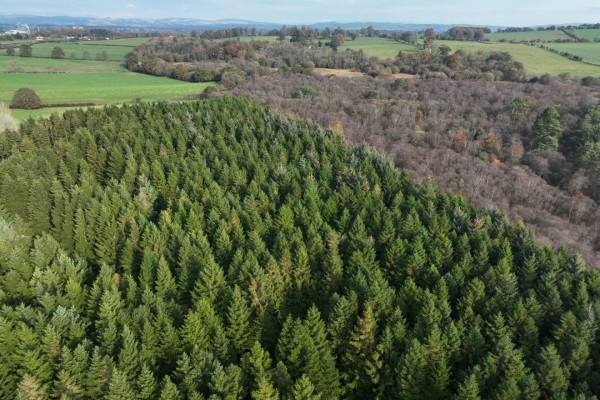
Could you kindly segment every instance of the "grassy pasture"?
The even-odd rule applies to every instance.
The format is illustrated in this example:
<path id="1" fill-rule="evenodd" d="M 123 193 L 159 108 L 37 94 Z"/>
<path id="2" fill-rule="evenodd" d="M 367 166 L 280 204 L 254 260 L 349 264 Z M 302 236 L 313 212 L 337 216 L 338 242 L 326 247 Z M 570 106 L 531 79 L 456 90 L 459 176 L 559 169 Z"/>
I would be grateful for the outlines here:
<path id="1" fill-rule="evenodd" d="M 60 47 L 64 50 L 66 59 L 71 59 L 71 55 L 74 54 L 74 58 L 79 60 L 84 59 L 84 52 L 87 52 L 89 59 L 94 60 L 98 54 L 104 51 L 106 52 L 110 61 L 122 61 L 125 55 L 129 52 L 136 46 L 147 41 L 149 38 L 136 38 L 132 39 L 126 39 L 95 41 L 84 41 L 52 42 L 38 42 L 32 46 L 32 57 L 50 57 L 53 47 Z"/>
<path id="2" fill-rule="evenodd" d="M 596 39 L 600 40 L 600 29 L 576 29 L 574 33 L 577 37 L 582 38 L 588 39 L 589 41 L 593 41 Z"/>
<path id="3" fill-rule="evenodd" d="M 61 59 L 63 60 L 29 57 L 18 57 L 0 56 L 0 73 L 6 73 L 11 71 L 11 68 L 19 68 L 25 73 L 42 73 L 46 74 L 67 73 L 85 73 L 112 72 L 116 73 L 125 71 L 117 62 L 103 62 L 80 60 Z"/>
<path id="4" fill-rule="evenodd" d="M 545 41 L 566 40 L 571 38 L 563 32 L 558 30 L 553 31 L 541 31 L 519 32 L 494 33 L 486 34 L 485 37 L 491 41 L 496 42 L 503 40 L 510 42 L 511 41 L 515 41 L 519 42 L 524 41 L 537 41 L 535 40 Z"/>
<path id="5" fill-rule="evenodd" d="M 55 74 L 51 76 L 44 74 L 0 74 L 0 101 L 7 103 L 11 100 L 13 94 L 19 87 L 29 87 L 35 90 L 45 104 L 62 104 L 85 103 L 106 104 L 128 102 L 135 98 L 140 98 L 144 100 L 167 100 L 201 92 L 208 84 L 189 83 L 170 79 L 134 73 L 83 73 L 79 74 Z"/>
<path id="6" fill-rule="evenodd" d="M 201 92 L 213 83 L 191 83 L 130 72 L 117 63 L 107 62 L 10 57 L 4 56 L 0 58 L 0 102 L 10 103 L 13 94 L 19 87 L 29 87 L 35 90 L 42 100 L 43 104 L 76 104 L 83 103 L 106 104 L 130 102 L 134 99 L 149 100 L 165 100 L 178 99 Z M 63 111 L 65 108 L 49 108 L 40 110 L 14 110 L 13 115 L 20 119 Z M 8 72 L 10 67 L 15 62 L 21 63 L 23 70 L 28 72 L 16 73 Z"/>
<path id="7" fill-rule="evenodd" d="M 106 46 L 118 46 L 135 47 L 146 42 L 152 38 L 146 37 L 141 38 L 133 38 L 119 39 L 87 41 L 83 42 L 84 44 L 91 45 L 96 45 L 100 44 Z"/>
<path id="8" fill-rule="evenodd" d="M 600 41 L 595 43 L 552 43 L 546 44 L 546 46 L 562 52 L 566 52 L 580 57 L 585 61 L 591 63 L 600 65 Z"/>
<path id="9" fill-rule="evenodd" d="M 440 41 L 435 42 L 438 46 L 444 44 L 448 45 L 453 51 L 461 49 L 472 52 L 479 51 L 487 52 L 496 51 L 501 51 L 508 52 L 512 55 L 514 60 L 520 62 L 524 65 L 525 71 L 529 76 L 547 74 L 556 75 L 563 73 L 567 73 L 574 77 L 595 76 L 600 76 L 600 66 L 591 65 L 571 60 L 559 55 L 537 47 L 522 44 L 500 43 L 485 43 L 458 41 Z"/>
<path id="10" fill-rule="evenodd" d="M 411 52 L 420 50 L 418 48 L 412 45 L 402 43 L 389 39 L 374 37 L 359 37 L 352 41 L 348 36 L 344 41 L 344 45 L 339 48 L 338 51 L 343 51 L 346 49 L 351 49 L 357 51 L 361 49 L 367 54 L 372 56 L 376 56 L 380 58 L 395 58 L 399 51 Z"/>
<path id="11" fill-rule="evenodd" d="M 278 37 L 279 36 L 240 36 L 242 37 L 234 38 L 218 39 L 219 41 L 228 40 L 236 40 L 238 39 L 243 42 L 258 41 L 266 41 L 273 42 L 277 41 Z M 288 35 L 287 40 L 291 39 Z"/>

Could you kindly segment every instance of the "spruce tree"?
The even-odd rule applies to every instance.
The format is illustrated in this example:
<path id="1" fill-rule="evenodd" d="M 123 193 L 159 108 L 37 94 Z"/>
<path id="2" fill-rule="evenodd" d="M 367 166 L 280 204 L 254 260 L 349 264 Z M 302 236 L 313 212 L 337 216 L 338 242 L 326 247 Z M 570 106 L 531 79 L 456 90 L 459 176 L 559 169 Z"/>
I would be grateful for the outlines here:
<path id="1" fill-rule="evenodd" d="M 537 118 L 532 128 L 532 131 L 536 147 L 543 150 L 558 150 L 558 141 L 563 132 L 561 125 L 560 116 L 555 107 L 552 106 L 545 109 Z"/>
<path id="2" fill-rule="evenodd" d="M 261 377 L 258 381 L 257 389 L 251 392 L 251 398 L 255 400 L 277 400 L 280 398 L 277 390 L 272 384 L 266 377 Z"/>
<path id="3" fill-rule="evenodd" d="M 249 349 L 253 338 L 253 329 L 251 325 L 251 313 L 249 307 L 248 307 L 240 289 L 236 287 L 233 292 L 227 312 L 227 334 L 235 351 L 240 354 Z"/>
<path id="4" fill-rule="evenodd" d="M 156 380 L 155 376 L 145 363 L 142 367 L 139 377 L 136 380 L 136 387 L 137 399 L 142 400 L 150 400 L 156 398 Z"/>
<path id="5" fill-rule="evenodd" d="M 160 393 L 160 400 L 178 400 L 182 398 L 177 387 L 172 381 L 168 375 L 165 376 L 162 382 L 162 389 Z"/>
<path id="6" fill-rule="evenodd" d="M 459 385 L 457 393 L 453 398 L 456 400 L 480 400 L 481 398 L 479 393 L 479 389 L 476 375 L 473 373 L 467 376 L 466 380 Z"/>
<path id="7" fill-rule="evenodd" d="M 118 359 L 118 368 L 131 382 L 135 381 L 139 373 L 140 367 L 138 344 L 133 333 L 126 324 L 123 328 L 121 335 L 121 340 L 122 344 Z"/>
<path id="8" fill-rule="evenodd" d="M 107 400 L 135 399 L 135 392 L 131 382 L 124 373 L 123 373 L 118 369 L 113 369 L 112 374 L 106 397 Z"/>
<path id="9" fill-rule="evenodd" d="M 319 400 L 323 397 L 320 394 L 316 393 L 314 386 L 306 375 L 302 375 L 296 382 L 292 390 L 291 400 Z"/>
<path id="10" fill-rule="evenodd" d="M 549 398 L 564 396 L 568 385 L 569 377 L 563 368 L 560 357 L 554 345 L 550 344 L 542 349 L 540 356 L 540 362 L 537 371 L 537 376 L 540 383 L 540 388 L 544 397 Z"/>

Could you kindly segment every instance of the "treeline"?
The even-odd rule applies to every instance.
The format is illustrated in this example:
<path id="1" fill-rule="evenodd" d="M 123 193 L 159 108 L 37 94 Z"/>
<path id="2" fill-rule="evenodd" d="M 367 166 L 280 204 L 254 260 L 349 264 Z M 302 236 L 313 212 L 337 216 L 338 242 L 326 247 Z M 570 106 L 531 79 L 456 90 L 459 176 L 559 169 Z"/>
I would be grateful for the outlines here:
<path id="1" fill-rule="evenodd" d="M 543 45 L 539 45 L 537 46 L 545 50 L 562 56 L 575 61 L 579 61 L 579 62 L 583 61 L 583 58 L 577 55 L 574 55 L 565 51 L 561 51 L 548 46 Z"/>
<path id="2" fill-rule="evenodd" d="M 496 32 L 522 32 L 545 31 L 553 31 L 567 29 L 567 30 L 580 29 L 600 29 L 600 23 L 595 24 L 591 24 L 569 25 L 559 25 L 539 26 L 535 29 L 530 27 L 520 27 L 498 28 Z"/>
<path id="3" fill-rule="evenodd" d="M 126 56 L 125 65 L 130 70 L 161 76 L 168 76 L 178 79 L 193 81 L 195 73 L 204 67 L 199 62 L 214 61 L 227 62 L 253 76 L 260 67 L 291 69 L 296 72 L 311 73 L 313 68 L 353 69 L 374 76 L 401 72 L 439 78 L 500 80 L 519 81 L 526 79 L 522 64 L 514 61 L 510 54 L 502 52 L 482 53 L 468 53 L 460 50 L 451 54 L 451 49 L 446 46 L 419 52 L 402 52 L 394 59 L 381 60 L 357 50 L 335 51 L 336 45 L 329 46 L 305 45 L 284 41 L 274 43 L 265 41 L 210 41 L 189 37 L 178 37 L 168 38 L 160 37 L 140 46 Z M 340 33 L 334 33 L 333 41 Z"/>
<path id="4" fill-rule="evenodd" d="M 544 241 L 554 243 L 571 242 L 593 265 L 600 266 L 600 209 L 599 174 L 576 157 L 582 137 L 597 136 L 598 123 L 582 123 L 598 103 L 598 87 L 582 87 L 576 83 L 546 76 L 541 77 L 538 83 L 502 83 L 467 80 L 459 82 L 439 79 L 393 79 L 384 76 L 376 78 L 333 79 L 303 75 L 274 73 L 267 78 L 250 79 L 236 88 L 235 93 L 257 99 L 290 112 L 318 121 L 321 125 L 342 127 L 346 139 L 357 144 L 368 142 L 390 156 L 400 168 L 408 168 L 418 179 L 433 179 L 443 188 L 460 193 L 482 208 L 495 205 L 516 220 L 522 220 L 535 229 Z M 558 110 L 560 127 L 564 132 L 557 141 L 558 149 L 539 149 L 533 129 L 537 119 L 552 105 Z M 307 96 L 294 96 L 297 90 L 310 86 L 317 91 Z M 579 127 L 587 124 L 586 133 Z"/>
<path id="5" fill-rule="evenodd" d="M 71 111 L 22 126 L 21 131 L 4 133 L 10 149 L 0 164 L 0 344 L 0 398 L 182 399 L 222 398 L 251 399 L 468 399 L 561 398 L 593 399 L 600 390 L 599 356 L 600 275 L 564 248 L 537 247 L 533 234 L 521 225 L 513 225 L 499 212 L 478 213 L 459 196 L 438 193 L 432 184 L 418 185 L 365 145 L 352 151 L 334 131 L 323 133 L 314 123 L 284 116 L 240 97 L 174 105 L 154 104 Z"/>
<path id="6" fill-rule="evenodd" d="M 1 35 L 2 40 L 10 41 L 22 39 L 33 39 L 38 36 L 43 38 L 64 40 L 65 37 L 76 39 L 107 39 L 116 39 L 159 36 L 161 34 L 169 34 L 169 32 L 164 31 L 160 33 L 158 32 L 146 32 L 120 31 L 108 28 L 88 28 L 80 27 L 74 28 L 56 27 L 58 28 L 36 30 L 31 36 L 26 34 L 10 35 Z"/>
<path id="7" fill-rule="evenodd" d="M 486 28 L 460 27 L 453 27 L 449 29 L 443 34 L 439 36 L 439 39 L 444 40 L 476 41 L 486 41 L 485 34 L 487 33 L 491 33 L 491 29 Z"/>

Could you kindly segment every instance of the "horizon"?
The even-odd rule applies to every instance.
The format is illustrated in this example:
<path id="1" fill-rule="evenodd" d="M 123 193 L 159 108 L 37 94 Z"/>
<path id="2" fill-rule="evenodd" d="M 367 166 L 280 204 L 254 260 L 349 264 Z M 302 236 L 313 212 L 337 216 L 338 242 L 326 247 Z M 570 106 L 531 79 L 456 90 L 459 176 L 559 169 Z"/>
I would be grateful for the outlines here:
<path id="1" fill-rule="evenodd" d="M 437 0 L 424 0 L 416 6 L 406 2 L 397 2 L 386 0 L 371 2 L 364 0 L 352 0 L 345 2 L 338 0 L 307 0 L 301 3 L 261 0 L 249 3 L 238 0 L 228 0 L 219 4 L 201 1 L 183 0 L 174 5 L 166 6 L 159 0 L 134 1 L 107 0 L 99 6 L 89 3 L 66 1 L 49 7 L 47 2 L 40 0 L 28 1 L 28 7 L 8 5 L 0 6 L 0 15 L 28 15 L 40 17 L 68 17 L 98 19 L 136 19 L 149 20 L 172 19 L 195 19 L 211 21 L 222 20 L 242 20 L 263 23 L 305 25 L 334 22 L 343 23 L 375 22 L 382 23 L 502 26 L 532 26 L 595 23 L 600 22 L 600 6 L 595 2 L 587 0 L 575 0 L 567 5 L 563 2 L 533 0 L 524 5 L 516 0 L 508 0 L 499 5 L 495 3 L 483 3 L 473 0 L 459 0 L 450 4 Z"/>

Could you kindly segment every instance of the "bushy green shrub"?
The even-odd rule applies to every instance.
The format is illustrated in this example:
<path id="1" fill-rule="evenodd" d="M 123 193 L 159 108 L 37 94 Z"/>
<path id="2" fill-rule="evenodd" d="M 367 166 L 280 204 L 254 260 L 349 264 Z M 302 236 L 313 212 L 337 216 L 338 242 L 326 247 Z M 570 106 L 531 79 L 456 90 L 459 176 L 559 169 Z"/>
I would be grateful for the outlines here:
<path id="1" fill-rule="evenodd" d="M 317 90 L 314 87 L 306 85 L 308 86 L 303 86 L 299 88 L 292 93 L 292 97 L 295 98 L 302 98 L 308 96 L 313 96 L 317 94 Z"/>
<path id="2" fill-rule="evenodd" d="M 378 91 L 376 90 L 369 90 L 362 96 L 366 99 L 378 99 L 380 95 Z"/>
<path id="3" fill-rule="evenodd" d="M 210 82 L 215 80 L 215 75 L 216 77 L 215 71 L 212 70 L 207 68 L 199 68 L 192 76 L 192 81 L 197 82 Z"/>

